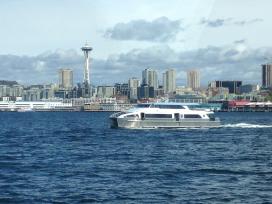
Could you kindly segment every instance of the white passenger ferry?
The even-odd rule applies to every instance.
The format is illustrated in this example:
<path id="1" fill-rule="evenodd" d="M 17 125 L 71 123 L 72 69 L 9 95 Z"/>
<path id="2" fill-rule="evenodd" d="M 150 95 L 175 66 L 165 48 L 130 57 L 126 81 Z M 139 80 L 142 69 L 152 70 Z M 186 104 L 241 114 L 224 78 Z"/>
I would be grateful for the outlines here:
<path id="1" fill-rule="evenodd" d="M 171 128 L 204 127 L 220 127 L 220 122 L 219 118 L 215 118 L 213 112 L 208 110 L 191 110 L 186 106 L 181 104 L 173 103 L 149 103 L 147 104 L 138 104 L 135 108 L 131 109 L 126 112 L 121 112 L 115 113 L 110 116 L 111 124 L 111 128 Z"/>

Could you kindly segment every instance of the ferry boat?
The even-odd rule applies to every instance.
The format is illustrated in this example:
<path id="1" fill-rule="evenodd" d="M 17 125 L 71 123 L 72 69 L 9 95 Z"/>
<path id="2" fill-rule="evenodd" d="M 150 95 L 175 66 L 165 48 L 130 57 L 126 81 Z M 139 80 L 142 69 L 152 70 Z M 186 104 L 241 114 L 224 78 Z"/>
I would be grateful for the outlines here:
<path id="1" fill-rule="evenodd" d="M 110 116 L 111 126 L 113 128 L 130 128 L 134 129 L 141 128 L 181 128 L 218 127 L 220 126 L 220 119 L 215 117 L 213 112 L 209 110 L 196 110 L 190 109 L 185 105 L 174 103 L 150 103 L 146 104 L 139 104 L 134 108 L 131 109 L 126 112 L 121 112 L 115 113 Z"/>

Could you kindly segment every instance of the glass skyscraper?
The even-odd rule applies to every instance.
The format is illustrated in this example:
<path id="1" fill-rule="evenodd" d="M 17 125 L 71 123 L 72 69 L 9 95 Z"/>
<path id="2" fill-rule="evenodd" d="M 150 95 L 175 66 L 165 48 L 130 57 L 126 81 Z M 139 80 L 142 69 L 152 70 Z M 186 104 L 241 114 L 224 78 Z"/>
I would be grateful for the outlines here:
<path id="1" fill-rule="evenodd" d="M 262 67 L 262 86 L 264 87 L 268 87 L 272 86 L 272 64 L 263 64 Z"/>

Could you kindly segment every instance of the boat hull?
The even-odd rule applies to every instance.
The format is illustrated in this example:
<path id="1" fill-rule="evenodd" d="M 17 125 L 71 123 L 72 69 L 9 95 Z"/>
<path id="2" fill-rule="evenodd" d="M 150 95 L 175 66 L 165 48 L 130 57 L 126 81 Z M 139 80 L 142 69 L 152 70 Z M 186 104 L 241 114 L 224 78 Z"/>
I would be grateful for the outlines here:
<path id="1" fill-rule="evenodd" d="M 136 120 L 124 118 L 111 118 L 111 127 L 114 128 L 129 128 L 133 129 L 150 128 L 191 128 L 220 127 L 221 123 L 220 124 L 220 120 L 217 119 L 213 121 L 209 120 L 197 119 L 191 120 L 185 119 L 177 121 L 173 119 L 169 120 L 147 120 L 149 119 L 141 120 Z"/>

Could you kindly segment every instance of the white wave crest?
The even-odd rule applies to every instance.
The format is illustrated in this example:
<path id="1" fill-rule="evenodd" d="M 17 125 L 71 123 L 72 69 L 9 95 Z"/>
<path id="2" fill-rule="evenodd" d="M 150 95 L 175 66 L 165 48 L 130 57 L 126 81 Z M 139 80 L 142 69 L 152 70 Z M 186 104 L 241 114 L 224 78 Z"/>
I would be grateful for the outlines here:
<path id="1" fill-rule="evenodd" d="M 244 123 L 239 123 L 235 124 L 230 124 L 222 125 L 222 127 L 231 128 L 272 128 L 272 124 L 270 125 L 253 124 Z"/>

